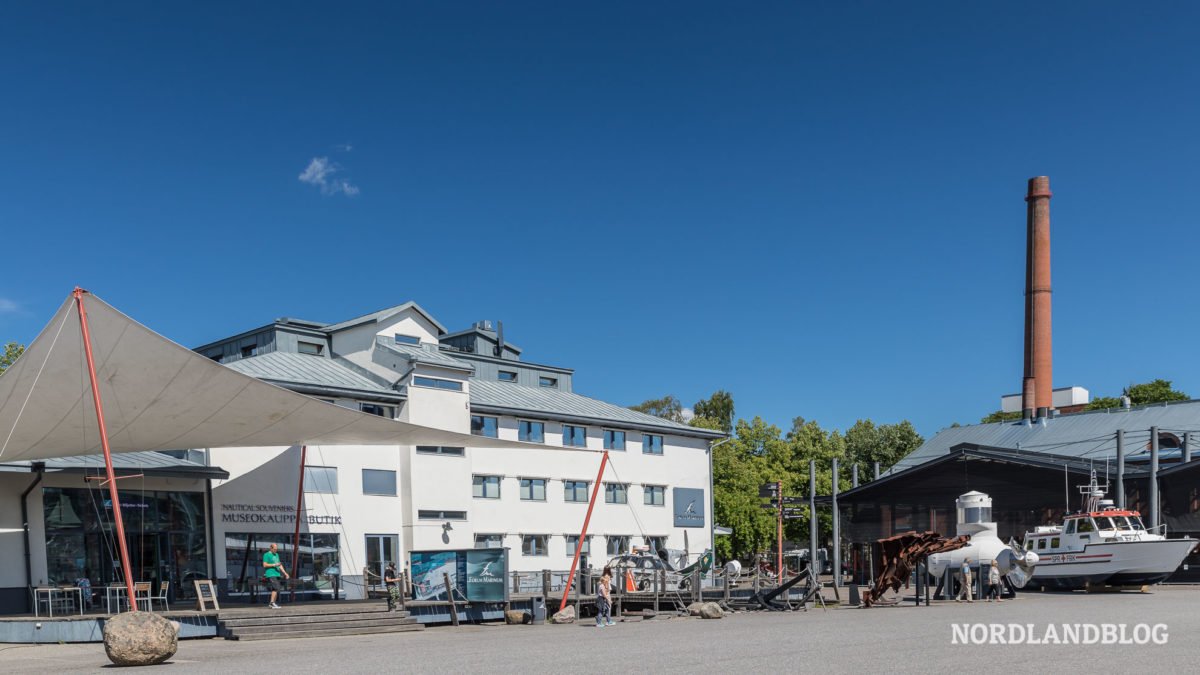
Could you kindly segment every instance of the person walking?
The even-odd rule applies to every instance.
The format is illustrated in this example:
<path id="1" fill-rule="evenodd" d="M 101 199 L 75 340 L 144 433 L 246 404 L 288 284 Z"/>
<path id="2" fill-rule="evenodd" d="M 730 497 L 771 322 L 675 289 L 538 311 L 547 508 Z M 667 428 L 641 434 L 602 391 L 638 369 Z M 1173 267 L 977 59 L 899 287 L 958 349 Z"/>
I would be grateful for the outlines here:
<path id="1" fill-rule="evenodd" d="M 993 597 L 996 599 L 996 602 L 1003 602 L 1000 591 L 1001 578 L 997 560 L 992 559 L 988 574 L 988 583 L 989 587 L 988 596 L 988 602 L 991 602 Z"/>
<path id="2" fill-rule="evenodd" d="M 384 580 L 387 592 L 388 612 L 396 612 L 400 599 L 400 595 L 399 578 L 394 563 L 389 562 L 384 571 Z"/>
<path id="3" fill-rule="evenodd" d="M 281 579 L 287 580 L 289 576 L 280 561 L 278 554 L 278 544 L 271 543 L 268 552 L 264 553 L 263 558 L 264 577 L 271 591 L 268 608 L 279 609 L 280 607 L 277 603 L 278 594 L 282 587 Z"/>
<path id="4" fill-rule="evenodd" d="M 959 602 L 965 597 L 968 603 L 972 603 L 973 599 L 972 595 L 973 577 L 970 562 L 970 558 L 965 558 L 961 566 L 961 574 L 962 584 L 958 595 L 954 601 Z"/>
<path id="5" fill-rule="evenodd" d="M 612 568 L 606 566 L 603 571 L 597 586 L 596 593 L 596 598 L 597 612 L 596 623 L 597 627 L 602 627 L 615 625 L 611 618 L 611 586 L 613 575 Z"/>

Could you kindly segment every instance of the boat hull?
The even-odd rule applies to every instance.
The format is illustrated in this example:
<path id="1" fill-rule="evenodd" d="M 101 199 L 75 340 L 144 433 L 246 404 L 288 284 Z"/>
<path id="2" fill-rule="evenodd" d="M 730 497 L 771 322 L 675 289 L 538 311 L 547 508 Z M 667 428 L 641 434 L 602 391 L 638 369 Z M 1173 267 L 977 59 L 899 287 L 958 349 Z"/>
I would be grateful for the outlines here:
<path id="1" fill-rule="evenodd" d="M 1104 542 L 1086 545 L 1081 551 L 1039 553 L 1039 562 L 1030 581 L 1030 586 L 1061 590 L 1080 589 L 1099 585 L 1122 586 L 1139 586 L 1159 583 L 1172 575 L 1197 543 L 1195 539 L 1165 539 L 1149 541 Z"/>

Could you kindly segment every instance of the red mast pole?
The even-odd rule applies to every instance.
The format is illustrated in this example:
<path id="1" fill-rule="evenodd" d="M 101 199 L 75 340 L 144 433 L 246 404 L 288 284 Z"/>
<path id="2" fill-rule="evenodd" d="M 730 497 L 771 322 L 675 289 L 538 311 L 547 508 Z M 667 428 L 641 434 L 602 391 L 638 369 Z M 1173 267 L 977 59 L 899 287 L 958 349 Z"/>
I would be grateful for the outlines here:
<path id="1" fill-rule="evenodd" d="M 302 444 L 301 451 L 298 492 L 297 497 L 295 513 L 295 525 L 293 543 L 293 554 L 292 579 L 296 579 L 298 574 L 299 555 L 299 538 L 302 508 L 302 503 L 304 483 L 304 472 L 306 460 L 306 454 L 307 446 Z M 292 596 L 294 600 L 294 585 L 293 587 Z"/>
<path id="2" fill-rule="evenodd" d="M 73 292 L 79 315 L 83 342 L 103 452 L 109 490 L 114 513 L 114 520 L 117 531 L 117 537 L 123 572 L 131 610 L 137 612 L 137 606 L 125 533 L 108 438 L 94 363 L 88 323 L 83 298 L 86 291 L 78 287 Z"/>
<path id="3" fill-rule="evenodd" d="M 571 589 L 582 549 L 586 536 L 597 495 L 601 490 L 601 481 L 608 458 L 608 452 L 604 451 L 599 471 L 593 488 L 584 522 L 582 531 L 578 540 L 569 575 L 560 604 L 560 612 L 567 606 L 568 596 Z"/>

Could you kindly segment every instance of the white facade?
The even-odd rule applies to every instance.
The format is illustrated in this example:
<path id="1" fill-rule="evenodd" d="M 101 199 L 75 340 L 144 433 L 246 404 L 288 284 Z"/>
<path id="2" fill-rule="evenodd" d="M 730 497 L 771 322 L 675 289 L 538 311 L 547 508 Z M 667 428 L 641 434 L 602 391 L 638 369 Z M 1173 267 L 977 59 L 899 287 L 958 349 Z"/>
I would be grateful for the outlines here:
<path id="1" fill-rule="evenodd" d="M 342 588 L 349 597 L 358 597 L 362 588 L 362 572 L 381 535 L 395 535 L 399 546 L 394 560 L 406 565 L 410 551 L 474 548 L 478 535 L 499 537 L 481 542 L 510 548 L 510 570 L 569 569 L 573 552 L 566 537 L 579 535 L 588 506 L 587 501 L 567 501 L 566 482 L 586 482 L 586 497 L 591 497 L 603 450 L 605 430 L 624 432 L 625 450 L 613 450 L 602 483 L 622 483 L 626 503 L 608 503 L 601 484 L 589 530 L 590 564 L 606 562 L 610 545 L 621 550 L 653 544 L 688 551 L 693 559 L 711 546 L 709 432 L 678 428 L 650 416 L 635 425 L 615 419 L 558 419 L 547 410 L 493 414 L 471 409 L 471 368 L 402 358 L 376 347 L 377 337 L 414 336 L 433 357 L 455 354 L 436 349 L 440 328 L 418 309 L 409 308 L 384 318 L 342 328 L 330 335 L 331 353 L 407 394 L 395 415 L 400 420 L 469 433 L 473 414 L 496 419 L 497 438 L 517 440 L 522 419 L 542 424 L 545 449 L 491 450 L 480 436 L 480 446 L 439 452 L 407 446 L 329 446 L 308 448 L 306 465 L 334 468 L 338 479 L 336 493 L 305 492 L 301 532 L 338 535 Z M 244 552 L 226 550 L 246 545 L 244 534 L 292 536 L 300 448 L 212 448 L 210 462 L 230 473 L 230 479 L 213 483 L 216 577 L 236 580 L 243 575 Z M 395 495 L 364 494 L 363 470 L 396 472 Z M 689 527 L 675 526 L 675 491 L 684 490 L 694 514 Z M 562 447 L 564 423 L 586 427 L 586 448 Z M 661 436 L 662 454 L 643 453 L 643 435 Z M 484 496 L 475 496 L 475 476 L 491 481 Z M 530 484 L 528 493 L 522 498 L 521 479 L 545 482 Z M 352 394 L 335 401 L 353 407 Z M 275 518 L 255 518 L 254 513 L 283 515 Z"/>

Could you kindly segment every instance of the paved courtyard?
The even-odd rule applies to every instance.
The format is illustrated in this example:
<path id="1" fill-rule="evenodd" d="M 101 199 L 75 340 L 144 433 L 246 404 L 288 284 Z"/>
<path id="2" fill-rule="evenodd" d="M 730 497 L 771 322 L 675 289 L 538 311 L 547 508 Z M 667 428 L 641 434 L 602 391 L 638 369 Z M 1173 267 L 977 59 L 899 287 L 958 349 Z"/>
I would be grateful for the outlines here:
<path id="1" fill-rule="evenodd" d="M 1194 669 L 1195 637 L 1200 631 L 1200 588 L 1171 586 L 1146 594 L 1028 594 L 1001 604 L 937 604 L 930 608 L 902 607 L 816 611 L 805 613 L 742 613 L 720 620 L 679 619 L 627 622 L 603 630 L 589 626 L 471 626 L 427 629 L 423 633 L 240 643 L 221 640 L 182 641 L 175 659 L 158 669 L 168 673 L 232 673 L 258 671 L 350 673 L 579 672 L 756 672 L 772 669 L 835 672 L 1032 672 L 1036 670 L 1093 668 L 1111 672 L 1157 671 L 1182 672 Z M 957 623 L 1033 624 L 1033 633 L 1043 637 L 1048 624 L 1098 623 L 1127 624 L 1130 637 L 1135 624 L 1167 624 L 1166 645 L 954 645 L 951 625 Z M 97 672 L 108 663 L 101 645 L 0 645 L 0 673 Z"/>

